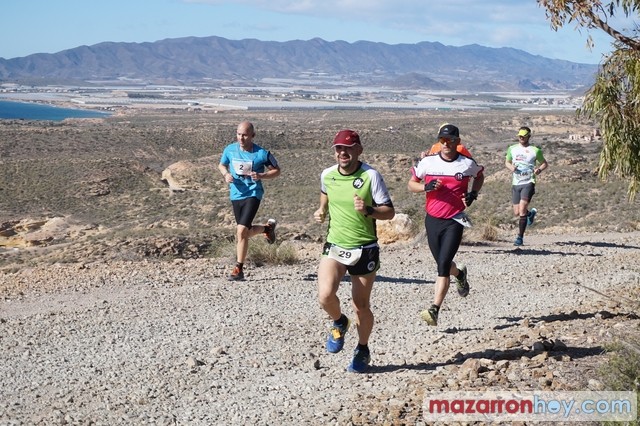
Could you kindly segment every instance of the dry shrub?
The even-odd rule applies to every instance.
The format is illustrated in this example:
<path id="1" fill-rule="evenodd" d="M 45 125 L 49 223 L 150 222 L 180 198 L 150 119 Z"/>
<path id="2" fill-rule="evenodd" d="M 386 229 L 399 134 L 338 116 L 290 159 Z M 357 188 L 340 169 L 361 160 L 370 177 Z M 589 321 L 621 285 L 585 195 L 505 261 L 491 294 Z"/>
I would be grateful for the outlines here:
<path id="1" fill-rule="evenodd" d="M 496 241 L 498 238 L 499 233 L 497 227 L 494 226 L 490 224 L 485 224 L 482 228 L 481 236 L 484 241 Z"/>
<path id="2" fill-rule="evenodd" d="M 258 241 L 251 241 L 249 245 L 248 255 L 249 259 L 259 266 L 267 264 L 275 265 L 280 264 L 292 265 L 298 262 L 297 250 L 294 246 L 286 242 L 279 244 L 269 244 L 259 238 Z"/>
<path id="3" fill-rule="evenodd" d="M 633 336 L 629 335 L 625 336 L 625 340 L 619 340 L 607 346 L 607 350 L 611 355 L 609 361 L 599 368 L 599 372 L 603 382 L 607 389 L 614 391 L 628 391 L 635 392 L 636 398 L 636 404 L 640 404 L 640 338 L 637 334 Z M 636 418 L 635 420 L 627 423 L 615 422 L 611 424 L 640 425 L 640 418 Z"/>

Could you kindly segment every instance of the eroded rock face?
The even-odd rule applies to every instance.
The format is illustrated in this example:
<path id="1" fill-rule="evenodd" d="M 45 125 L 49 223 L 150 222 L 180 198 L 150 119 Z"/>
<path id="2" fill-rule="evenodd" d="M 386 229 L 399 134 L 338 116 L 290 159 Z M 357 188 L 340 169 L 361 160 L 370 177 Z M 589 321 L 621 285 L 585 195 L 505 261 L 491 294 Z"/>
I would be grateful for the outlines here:
<path id="1" fill-rule="evenodd" d="M 382 244 L 386 244 L 401 241 L 407 241 L 412 240 L 415 234 L 413 227 L 413 222 L 409 215 L 402 213 L 397 213 L 392 220 L 386 221 L 377 221 L 377 231 L 379 240 Z"/>
<path id="2" fill-rule="evenodd" d="M 36 219 L 28 218 L 17 221 L 8 221 L 0 224 L 0 247 L 14 248 L 44 246 L 84 232 L 95 228 L 95 226 L 86 224 L 82 225 L 72 223 L 68 218 L 62 217 L 54 217 L 52 218 Z"/>
<path id="3" fill-rule="evenodd" d="M 47 223 L 53 219 L 36 220 L 34 219 L 25 219 L 18 221 L 13 221 L 5 222 L 0 225 L 0 246 L 9 247 L 27 247 L 43 245 L 54 239 L 51 230 L 46 228 Z"/>
<path id="4" fill-rule="evenodd" d="M 169 166 L 162 172 L 161 180 L 166 183 L 171 191 L 182 192 L 189 188 L 193 188 L 194 183 L 190 178 L 196 166 L 192 163 L 187 161 L 180 161 Z"/>
<path id="5" fill-rule="evenodd" d="M 180 185 L 180 184 L 174 176 L 171 166 L 169 168 L 165 169 L 162 173 L 161 177 L 162 181 L 166 183 L 171 191 L 178 191 L 180 192 L 185 190 Z"/>
<path id="6" fill-rule="evenodd" d="M 179 161 L 170 165 L 162 171 L 161 178 L 162 182 L 169 186 L 170 191 L 174 192 L 195 191 L 200 190 L 204 176 L 214 176 L 219 177 L 216 167 L 220 158 L 208 156 L 210 157 L 203 157 L 189 161 Z M 226 185 L 220 178 L 214 182 Z"/>

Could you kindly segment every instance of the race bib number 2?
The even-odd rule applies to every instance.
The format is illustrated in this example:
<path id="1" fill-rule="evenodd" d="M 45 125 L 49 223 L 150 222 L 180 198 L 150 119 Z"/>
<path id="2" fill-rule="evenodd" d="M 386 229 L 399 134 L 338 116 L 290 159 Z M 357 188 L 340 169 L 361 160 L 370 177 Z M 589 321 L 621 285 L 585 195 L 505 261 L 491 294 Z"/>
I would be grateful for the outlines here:
<path id="1" fill-rule="evenodd" d="M 250 175 L 252 171 L 252 162 L 250 161 L 243 161 L 233 160 L 232 162 L 232 166 L 235 172 L 238 176 Z"/>
<path id="2" fill-rule="evenodd" d="M 362 254 L 362 248 L 348 249 L 343 248 L 336 245 L 332 245 L 328 253 L 328 257 L 337 261 L 345 265 L 350 266 L 355 265 L 359 261 Z"/>

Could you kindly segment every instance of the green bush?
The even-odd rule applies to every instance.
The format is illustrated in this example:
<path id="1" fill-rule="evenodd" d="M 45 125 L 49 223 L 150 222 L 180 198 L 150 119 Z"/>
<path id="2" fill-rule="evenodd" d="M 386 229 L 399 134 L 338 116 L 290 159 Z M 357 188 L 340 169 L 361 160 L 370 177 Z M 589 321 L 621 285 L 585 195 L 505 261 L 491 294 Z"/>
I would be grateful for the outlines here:
<path id="1" fill-rule="evenodd" d="M 624 340 L 619 340 L 606 348 L 610 353 L 610 357 L 609 362 L 604 364 L 599 371 L 606 390 L 617 391 L 629 391 L 636 392 L 637 406 L 640 406 L 640 336 L 631 337 L 627 336 Z M 637 418 L 634 422 L 624 424 L 640 425 L 640 419 Z"/>

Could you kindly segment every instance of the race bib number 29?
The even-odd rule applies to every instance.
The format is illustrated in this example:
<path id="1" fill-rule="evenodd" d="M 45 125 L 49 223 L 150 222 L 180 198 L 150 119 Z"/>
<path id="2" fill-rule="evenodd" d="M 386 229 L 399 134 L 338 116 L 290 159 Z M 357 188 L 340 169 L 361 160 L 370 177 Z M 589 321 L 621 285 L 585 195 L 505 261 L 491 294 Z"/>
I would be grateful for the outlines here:
<path id="1" fill-rule="evenodd" d="M 359 261 L 362 254 L 362 248 L 348 249 L 343 248 L 335 245 L 332 245 L 328 253 L 328 257 L 337 261 L 345 265 L 350 266 L 355 265 Z"/>

